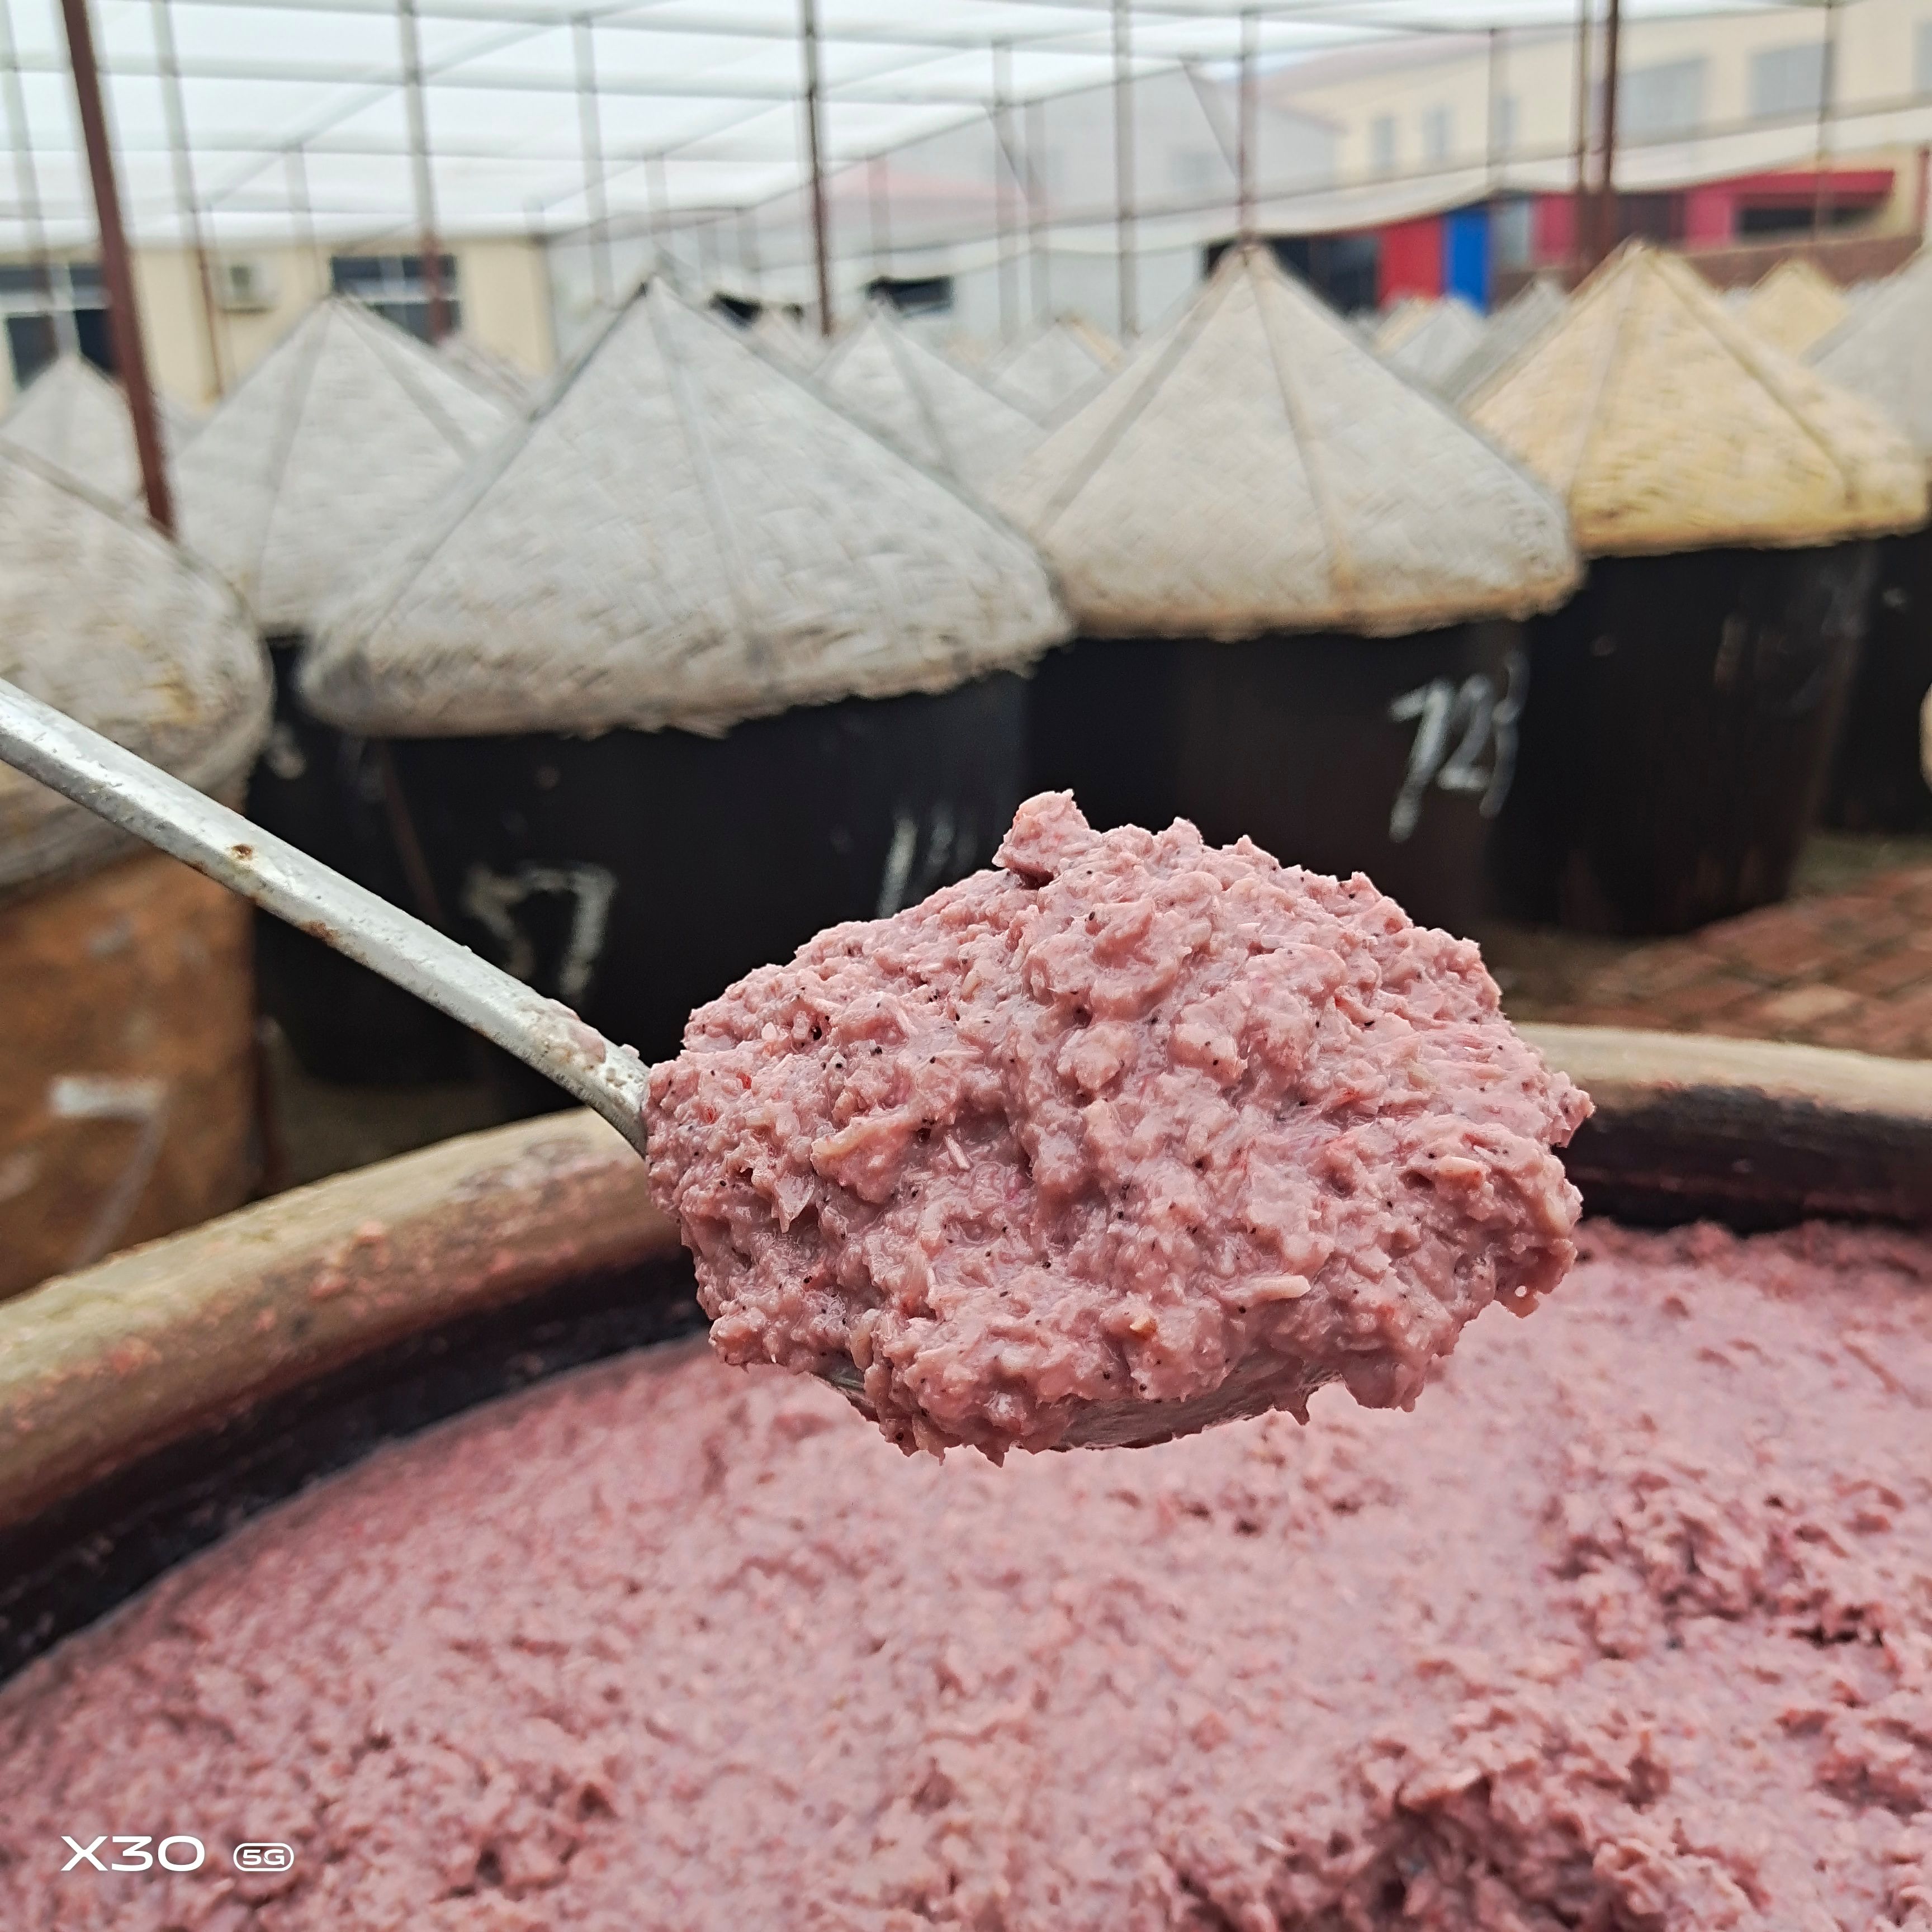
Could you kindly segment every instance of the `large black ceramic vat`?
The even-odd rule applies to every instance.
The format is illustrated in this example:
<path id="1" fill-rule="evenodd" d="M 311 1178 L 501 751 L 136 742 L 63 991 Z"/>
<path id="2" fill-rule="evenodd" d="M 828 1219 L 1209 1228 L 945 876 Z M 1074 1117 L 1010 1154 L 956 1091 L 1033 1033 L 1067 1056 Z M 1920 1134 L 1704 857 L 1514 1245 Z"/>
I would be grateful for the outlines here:
<path id="1" fill-rule="evenodd" d="M 126 1244 L 191 1224 L 245 1198 L 255 1172 L 255 1049 L 246 906 L 163 855 L 136 846 L 107 822 L 0 762 L 0 1298 Z M 268 729 L 269 670 L 247 616 L 230 590 L 134 511 L 116 509 L 33 456 L 0 446 L 0 676 L 204 791 L 233 800 Z"/>
<path id="2" fill-rule="evenodd" d="M 1932 791 L 1924 768 L 1919 715 L 1932 685 L 1932 530 L 1921 530 L 1881 544 L 1864 652 L 1849 701 L 1839 756 L 1826 794 L 1825 822 L 1849 830 L 1932 832 Z M 1866 297 L 1846 320 L 1811 352 L 1818 373 L 1853 390 L 1894 417 L 1929 464 L 1932 458 L 1932 254 L 1922 254 Z"/>
<path id="3" fill-rule="evenodd" d="M 1522 627 L 1495 621 L 1383 640 L 1335 635 L 1268 637 L 1232 644 L 1198 641 L 1181 649 L 1175 705 L 1180 740 L 1178 769 L 1187 814 L 1212 842 L 1228 842 L 1245 833 L 1265 848 L 1317 871 L 1344 876 L 1360 868 L 1421 922 L 1466 932 L 1476 914 L 1486 843 L 1514 782 L 1516 728 L 1528 674 Z"/>
<path id="4" fill-rule="evenodd" d="M 443 920 L 469 944 L 650 1057 L 674 1052 L 690 1009 L 831 923 L 890 912 L 988 862 L 1022 796 L 1028 685 L 1020 671 L 1066 629 L 1043 566 L 1015 532 L 838 410 L 794 370 L 658 284 L 620 311 L 536 414 L 446 499 L 364 598 L 338 611 L 309 654 L 303 686 L 311 706 L 340 729 L 382 740 Z M 501 1077 L 532 1106 L 554 1094 L 504 1064 Z"/>
<path id="5" fill-rule="evenodd" d="M 1053 434 L 998 498 L 1048 554 L 1082 634 L 1038 670 L 1028 762 L 1032 788 L 1070 788 L 1095 824 L 1160 826 L 1184 815 L 1216 843 L 1247 835 L 1284 861 L 1343 875 L 1362 870 L 1424 920 L 1466 933 L 1481 911 L 1484 842 L 1509 787 L 1525 676 L 1519 619 L 1561 601 L 1576 572 L 1559 506 L 1529 477 L 1468 430 L 1443 403 L 1378 361 L 1264 251 L 1231 250 L 1183 321 Z"/>
<path id="6" fill-rule="evenodd" d="M 1180 720 L 1178 706 L 1182 646 L 1166 638 L 1082 639 L 1043 658 L 1034 676 L 1027 723 L 1028 790 L 1071 789 L 1090 824 L 1103 830 L 1126 824 L 1162 827 L 1180 813 L 1179 778 Z"/>
<path id="7" fill-rule="evenodd" d="M 676 730 L 398 740 L 394 759 L 450 929 L 474 949 L 577 1010 L 602 1031 L 656 1059 L 675 1053 L 689 1011 L 760 964 L 785 958 L 824 924 L 890 913 L 988 861 L 1020 800 L 1026 684 L 1011 672 L 977 680 L 942 694 L 844 700 L 742 723 L 720 740 Z"/>
<path id="8" fill-rule="evenodd" d="M 603 1123 L 580 1112 L 491 1130 L 332 1179 L 48 1284 L 0 1311 L 0 1678 L 253 1516 L 388 1442 L 579 1364 L 693 1334 L 703 1324 L 676 1230 L 650 1208 L 635 1153 Z M 1589 1088 L 1598 1109 L 1563 1155 L 1589 1211 L 1648 1226 L 1712 1220 L 1749 1232 L 1815 1218 L 1932 1227 L 1932 1108 L 1919 1067 L 1816 1049 L 1580 1028 L 1530 1029 L 1548 1057 Z"/>
<path id="9" fill-rule="evenodd" d="M 382 897 L 439 926 L 446 923 L 440 902 L 419 878 L 412 884 L 399 849 L 411 835 L 382 746 L 334 730 L 310 716 L 294 692 L 295 673 L 304 639 L 271 640 L 274 674 L 274 722 L 268 745 L 248 784 L 247 814 L 257 824 Z M 470 1060 L 472 1036 L 446 1016 L 297 928 L 263 913 L 254 921 L 258 995 L 262 1010 L 278 1021 L 302 1066 L 320 1076 L 362 1084 L 414 1084 L 460 1077 Z"/>
<path id="10" fill-rule="evenodd" d="M 1848 830 L 1932 833 L 1932 794 L 1922 761 L 1921 711 L 1932 688 L 1932 531 L 1922 531 L 1880 543 L 1864 646 L 1849 695 L 1838 749 L 1826 792 L 1823 822 Z"/>
<path id="11" fill-rule="evenodd" d="M 1635 242 L 1619 250 L 1576 294 L 1555 326 L 1469 399 L 1472 420 L 1564 490 L 1590 574 L 1571 604 L 1534 625 L 1517 774 L 1493 852 L 1502 909 L 1587 929 L 1638 934 L 1676 932 L 1781 898 L 1821 797 L 1858 659 L 1874 572 L 1873 538 L 1912 526 L 1925 515 L 1924 478 L 1906 440 L 1858 397 L 1822 380 L 1730 316 L 1694 270 L 1678 259 Z"/>
<path id="12" fill-rule="evenodd" d="M 1532 626 L 1532 676 L 1515 781 L 1498 829 L 1494 859 L 1502 902 L 1518 915 L 1593 931 L 1678 932 L 1783 897 L 1818 803 L 1858 654 L 1874 566 L 1873 544 L 1783 551 L 1715 549 L 1671 556 L 1598 559 L 1571 604 Z"/>
<path id="13" fill-rule="evenodd" d="M 244 378 L 181 454 L 174 478 L 185 539 L 219 566 L 241 590 L 270 646 L 275 674 L 275 726 L 248 788 L 249 814 L 266 828 L 416 915 L 436 920 L 440 910 L 412 870 L 410 834 L 377 747 L 321 722 L 302 706 L 295 680 L 308 635 L 327 598 L 358 582 L 374 554 L 510 419 L 510 406 L 361 304 L 338 296 L 319 304 Z M 262 914 L 256 926 L 260 998 L 310 1073 L 355 1083 L 410 1084 L 460 1076 L 470 1054 L 464 1031 L 422 1003 L 300 932 Z"/>

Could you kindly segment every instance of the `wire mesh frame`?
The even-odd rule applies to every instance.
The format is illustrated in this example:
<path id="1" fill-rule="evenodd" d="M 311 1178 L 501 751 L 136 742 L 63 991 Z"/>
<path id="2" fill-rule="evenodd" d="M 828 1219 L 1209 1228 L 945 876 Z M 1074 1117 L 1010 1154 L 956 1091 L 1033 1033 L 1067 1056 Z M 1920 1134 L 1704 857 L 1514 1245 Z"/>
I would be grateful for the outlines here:
<path id="1" fill-rule="evenodd" d="M 1236 183 L 1202 194 L 1136 191 L 1133 95 L 1162 76 L 1229 66 L 1252 27 L 1250 62 L 1264 67 L 1314 44 L 1381 45 L 1406 35 L 1472 33 L 1471 21 L 1432 14 L 1429 0 L 1291 0 L 1132 4 L 1127 0 L 984 0 L 982 5 L 908 8 L 909 25 L 824 20 L 822 43 L 865 62 L 826 81 L 830 117 L 916 114 L 942 124 L 855 154 L 863 137 L 832 133 L 826 172 L 833 182 L 865 169 L 871 238 L 838 207 L 832 244 L 842 280 L 886 232 L 886 254 L 910 271 L 940 251 L 992 249 L 1016 284 L 1020 256 L 1028 262 L 1027 298 L 1009 298 L 1008 314 L 1049 313 L 1054 261 L 1108 251 L 1119 273 L 1118 320 L 1130 333 L 1136 318 L 1136 237 L 1143 224 L 1234 224 L 1240 213 Z M 398 140 L 353 125 L 379 100 L 410 100 L 410 62 L 358 69 L 349 96 L 270 151 L 208 128 L 168 130 L 170 154 L 220 176 L 198 197 L 210 221 L 373 240 L 408 234 L 442 170 L 496 164 L 549 177 L 548 186 L 520 194 L 509 226 L 547 235 L 565 251 L 588 242 L 601 262 L 596 296 L 607 302 L 620 286 L 610 258 L 648 220 L 653 260 L 704 254 L 715 277 L 756 285 L 806 264 L 788 257 L 786 210 L 805 175 L 796 142 L 774 144 L 771 118 L 796 110 L 797 71 L 724 82 L 602 70 L 584 55 L 595 36 L 659 47 L 698 36 L 784 50 L 797 16 L 720 22 L 664 9 L 582 9 L 512 0 L 420 0 L 410 10 L 427 26 L 476 28 L 478 35 L 424 52 L 418 101 L 518 93 L 574 97 L 577 152 L 435 129 L 419 105 L 420 130 Z M 996 206 L 961 213 L 944 236 L 913 237 L 893 207 L 892 156 L 988 119 L 1004 124 L 988 161 Z M 1074 206 L 1036 178 L 1040 120 L 1054 102 L 1114 83 L 1114 178 L 1106 196 Z M 348 88 L 346 63 L 213 56 L 201 45 L 180 58 L 157 44 L 152 59 L 116 46 L 110 67 L 126 82 L 176 75 L 190 85 L 258 80 L 265 88 L 306 74 Z M 332 157 L 372 163 L 412 161 L 418 140 L 428 168 L 412 171 L 412 194 L 379 207 L 338 205 L 272 186 Z M 1821 104 L 1788 117 L 1792 149 L 1826 148 L 1834 123 L 1926 109 L 1930 96 L 1904 95 L 1886 101 Z M 72 234 L 80 210 L 42 191 L 32 140 L 9 94 L 16 158 L 15 219 L 27 227 L 33 210 Z M 123 116 L 122 152 L 141 240 L 152 244 L 169 225 L 148 184 L 151 142 Z M 1565 166 L 1569 141 L 1499 157 L 1486 140 L 1476 197 Z M 641 146 L 613 138 L 600 110 L 614 101 L 677 111 L 683 132 Z M 1294 226 L 1299 203 L 1334 195 L 1332 180 L 1256 183 L 1254 220 Z M 1516 34 L 1574 34 L 1574 18 L 1512 12 L 1492 4 L 1483 34 L 1492 56 Z M 308 0 L 176 0 L 208 18 L 304 15 Z M 572 44 L 568 70 L 506 72 L 500 58 L 559 32 Z M 1376 176 L 1382 195 L 1472 185 L 1434 166 Z M 1819 10 L 1796 0 L 1670 13 L 1678 19 Z M 395 21 L 399 0 L 327 0 L 329 14 Z M 1760 117 L 1697 130 L 1706 141 L 1771 126 Z M 52 70 L 44 52 L 23 49 L 16 64 L 30 75 Z M 980 77 L 970 85 L 958 63 L 976 56 Z M 745 191 L 720 191 L 735 170 Z"/>

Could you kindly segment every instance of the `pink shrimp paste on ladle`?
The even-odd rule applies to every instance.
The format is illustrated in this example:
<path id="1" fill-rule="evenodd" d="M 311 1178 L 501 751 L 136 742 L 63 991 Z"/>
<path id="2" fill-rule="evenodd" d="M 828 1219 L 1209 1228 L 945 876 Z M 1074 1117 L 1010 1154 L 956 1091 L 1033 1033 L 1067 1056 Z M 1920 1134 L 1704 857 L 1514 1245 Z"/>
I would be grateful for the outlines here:
<path id="1" fill-rule="evenodd" d="M 992 866 L 888 919 L 834 927 L 693 1014 L 679 1057 L 652 1070 L 647 1112 L 652 1194 L 680 1222 L 720 1355 L 828 1376 L 908 1452 L 970 1444 L 998 1462 L 1009 1450 L 1153 1442 L 1277 1407 L 1305 1420 L 1310 1394 L 1334 1381 L 1367 1407 L 1408 1407 L 1466 1324 L 1494 1300 L 1526 1314 L 1571 1265 L 1580 1200 L 1554 1154 L 1590 1112 L 1588 1098 L 1513 1030 L 1475 944 L 1416 924 L 1360 874 L 1346 883 L 1282 864 L 1248 841 L 1212 848 L 1189 824 L 1095 832 L 1066 793 L 1024 803 Z"/>

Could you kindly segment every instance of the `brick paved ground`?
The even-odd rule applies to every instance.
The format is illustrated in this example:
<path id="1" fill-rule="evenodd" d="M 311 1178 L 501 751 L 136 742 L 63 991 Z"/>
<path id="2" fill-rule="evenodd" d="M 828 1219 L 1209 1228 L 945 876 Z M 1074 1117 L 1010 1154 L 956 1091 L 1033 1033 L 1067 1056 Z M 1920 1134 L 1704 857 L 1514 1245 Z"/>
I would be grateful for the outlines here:
<path id="1" fill-rule="evenodd" d="M 1604 962 L 1587 963 L 1558 998 L 1534 1000 L 1535 1017 L 1799 1042 L 1898 1057 L 1932 1058 L 1932 866 L 1920 865 L 1878 872 L 1838 891 L 1801 898 L 1714 925 L 1684 938 L 1643 944 Z"/>

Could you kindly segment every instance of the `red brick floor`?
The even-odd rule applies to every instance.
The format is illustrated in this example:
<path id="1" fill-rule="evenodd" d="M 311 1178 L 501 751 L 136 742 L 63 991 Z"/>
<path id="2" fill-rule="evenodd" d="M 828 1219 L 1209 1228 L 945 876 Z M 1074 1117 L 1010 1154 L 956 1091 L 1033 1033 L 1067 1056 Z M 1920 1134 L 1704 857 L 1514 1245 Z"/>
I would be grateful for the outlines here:
<path id="1" fill-rule="evenodd" d="M 1690 936 L 1643 945 L 1589 972 L 1558 1006 L 1544 1006 L 1540 1018 L 1793 1041 L 1903 1058 L 1932 1058 L 1932 865 L 1885 870 L 1833 893 L 1798 898 L 1709 926 Z"/>

